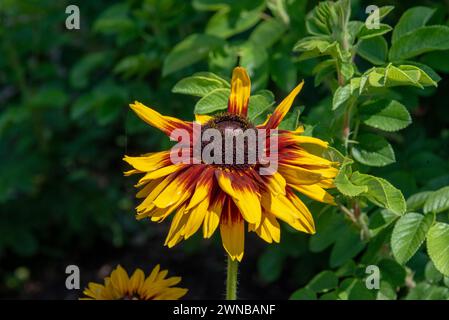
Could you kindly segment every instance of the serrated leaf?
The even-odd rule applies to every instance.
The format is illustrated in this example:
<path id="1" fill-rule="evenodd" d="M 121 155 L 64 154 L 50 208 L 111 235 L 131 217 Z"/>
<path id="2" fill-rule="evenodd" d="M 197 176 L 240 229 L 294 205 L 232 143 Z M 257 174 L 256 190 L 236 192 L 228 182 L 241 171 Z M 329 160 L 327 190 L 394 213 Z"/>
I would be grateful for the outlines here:
<path id="1" fill-rule="evenodd" d="M 428 196 L 423 209 L 425 213 L 430 212 L 439 213 L 445 211 L 449 209 L 449 186 L 442 188 L 434 192 L 433 192 Z"/>
<path id="2" fill-rule="evenodd" d="M 392 132 L 400 130 L 408 126 L 412 121 L 411 117 L 406 107 L 397 101 L 395 100 L 380 100 L 360 107 L 359 111 L 362 122 L 369 126 L 386 131 Z"/>
<path id="3" fill-rule="evenodd" d="M 354 197 L 360 194 L 368 191 L 367 186 L 358 186 L 353 184 L 348 177 L 350 174 L 350 166 L 353 161 L 346 161 L 342 164 L 340 169 L 334 181 L 335 185 L 340 192 L 345 195 L 350 197 Z"/>
<path id="4" fill-rule="evenodd" d="M 215 111 L 227 109 L 228 105 L 228 100 L 230 93 L 230 89 L 224 88 L 222 89 L 216 89 L 212 91 L 200 99 L 195 106 L 194 113 L 197 114 L 206 114 L 211 113 Z"/>
<path id="5" fill-rule="evenodd" d="M 364 25 L 359 33 L 359 39 L 369 39 L 375 37 L 380 36 L 389 32 L 393 29 L 392 27 L 386 24 L 379 24 L 379 28 L 372 28 L 370 29 L 365 26 L 367 25 Z"/>
<path id="6" fill-rule="evenodd" d="M 393 149 L 386 139 L 380 136 L 374 134 L 370 134 L 366 133 L 359 136 L 358 140 L 358 144 L 353 146 L 351 150 L 352 155 L 357 161 L 366 165 L 379 167 L 388 165 L 395 162 L 395 157 Z"/>
<path id="7" fill-rule="evenodd" d="M 413 211 L 420 210 L 424 205 L 427 199 L 432 192 L 433 191 L 424 191 L 415 194 L 411 196 L 407 199 L 407 210 L 409 211 Z"/>
<path id="8" fill-rule="evenodd" d="M 446 276 L 449 276 L 449 224 L 439 222 L 433 225 L 430 229 L 428 233 L 427 242 L 427 247 L 429 255 L 435 266 L 440 272 Z"/>
<path id="9" fill-rule="evenodd" d="M 173 87 L 172 92 L 177 93 L 195 96 L 202 97 L 206 95 L 215 89 L 226 88 L 222 82 L 214 78 L 205 76 L 193 75 L 195 76 L 188 77 L 181 80 Z M 229 86 L 226 87 L 229 88 Z"/>
<path id="10" fill-rule="evenodd" d="M 439 26 L 432 26 L 422 27 L 406 34 L 396 41 L 392 46 L 389 53 L 389 57 L 391 61 L 404 60 L 428 52 L 438 50 L 449 50 L 449 26 L 437 25 Z"/>
<path id="11" fill-rule="evenodd" d="M 332 104 L 332 110 L 335 110 L 344 104 L 350 99 L 351 95 L 351 88 L 349 84 L 342 87 L 338 87 L 334 94 Z"/>
<path id="12" fill-rule="evenodd" d="M 368 191 L 362 195 L 370 201 L 379 206 L 384 208 L 389 209 L 395 213 L 401 215 L 406 211 L 406 204 L 403 196 L 401 191 L 393 186 L 389 182 L 384 179 L 366 174 L 362 174 L 358 172 L 354 172 L 351 177 L 351 180 L 354 184 L 368 187 Z"/>
<path id="13" fill-rule="evenodd" d="M 390 64 L 386 69 L 385 74 L 385 80 L 384 85 L 388 87 L 404 85 L 409 85 L 416 86 L 421 88 L 423 87 L 419 82 L 420 77 L 420 72 L 416 70 L 403 70 Z"/>
<path id="14" fill-rule="evenodd" d="M 274 96 L 272 95 L 256 94 L 251 96 L 249 100 L 248 111 L 248 117 L 250 121 L 254 122 L 257 118 L 258 117 L 264 115 L 274 103 Z"/>
<path id="15" fill-rule="evenodd" d="M 395 27 L 392 36 L 392 43 L 394 43 L 406 34 L 416 29 L 425 25 L 435 11 L 435 9 L 419 6 L 421 7 L 414 7 L 407 10 L 401 17 Z"/>
<path id="16" fill-rule="evenodd" d="M 397 221 L 394 227 L 391 238 L 391 247 L 394 257 L 400 264 L 404 264 L 414 255 L 426 238 L 427 233 L 434 222 L 435 216 L 432 214 L 423 215 L 418 213 L 407 213 Z"/>

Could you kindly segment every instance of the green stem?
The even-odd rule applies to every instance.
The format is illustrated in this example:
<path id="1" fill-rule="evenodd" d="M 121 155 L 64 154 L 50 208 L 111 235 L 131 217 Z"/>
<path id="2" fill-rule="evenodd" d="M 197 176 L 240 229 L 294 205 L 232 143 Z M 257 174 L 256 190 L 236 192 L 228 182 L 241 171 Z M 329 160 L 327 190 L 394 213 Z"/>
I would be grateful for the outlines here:
<path id="1" fill-rule="evenodd" d="M 226 300 L 237 300 L 237 281 L 238 265 L 238 261 L 236 260 L 232 260 L 230 256 L 228 254 L 227 261 L 227 272 L 226 293 Z"/>

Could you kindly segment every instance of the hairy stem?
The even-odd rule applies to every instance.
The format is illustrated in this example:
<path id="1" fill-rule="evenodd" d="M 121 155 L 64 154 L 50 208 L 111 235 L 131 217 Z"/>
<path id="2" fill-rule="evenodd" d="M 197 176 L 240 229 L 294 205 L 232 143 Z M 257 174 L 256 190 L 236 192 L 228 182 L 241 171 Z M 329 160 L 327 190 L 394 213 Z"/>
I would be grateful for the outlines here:
<path id="1" fill-rule="evenodd" d="M 227 271 L 226 292 L 226 300 L 237 300 L 237 287 L 238 261 L 236 260 L 232 260 L 232 259 L 228 254 L 227 261 Z"/>

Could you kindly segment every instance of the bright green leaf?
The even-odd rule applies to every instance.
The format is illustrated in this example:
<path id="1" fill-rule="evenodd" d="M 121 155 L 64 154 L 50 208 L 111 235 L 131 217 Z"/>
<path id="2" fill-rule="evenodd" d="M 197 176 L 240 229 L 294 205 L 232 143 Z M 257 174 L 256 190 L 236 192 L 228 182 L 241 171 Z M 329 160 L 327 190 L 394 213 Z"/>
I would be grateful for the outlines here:
<path id="1" fill-rule="evenodd" d="M 435 266 L 440 272 L 446 276 L 449 276 L 449 224 L 439 222 L 433 225 L 429 231 L 427 239 L 427 245 L 428 253 Z"/>
<path id="2" fill-rule="evenodd" d="M 399 219 L 395 225 L 391 238 L 391 248 L 394 256 L 397 261 L 402 264 L 406 263 L 416 252 L 424 241 L 428 232 L 434 221 L 435 217 L 433 214 L 424 215 L 416 213 L 407 213 Z"/>

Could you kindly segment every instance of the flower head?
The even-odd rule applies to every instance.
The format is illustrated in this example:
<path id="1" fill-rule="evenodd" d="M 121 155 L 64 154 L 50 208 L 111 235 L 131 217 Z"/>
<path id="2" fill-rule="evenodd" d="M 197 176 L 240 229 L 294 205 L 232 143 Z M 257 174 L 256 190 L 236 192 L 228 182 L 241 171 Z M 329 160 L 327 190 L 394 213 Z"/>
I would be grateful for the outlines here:
<path id="1" fill-rule="evenodd" d="M 135 270 L 130 278 L 126 271 L 119 265 L 112 272 L 110 276 L 104 279 L 104 284 L 100 284 L 91 282 L 83 292 L 87 300 L 177 300 L 186 294 L 188 290 L 183 288 L 173 287 L 181 281 L 181 277 L 174 277 L 166 278 L 168 270 L 161 270 L 158 264 L 146 278 L 144 272 L 140 269 Z"/>
<path id="2" fill-rule="evenodd" d="M 142 120 L 172 137 L 174 132 L 181 131 L 189 133 L 189 140 L 193 145 L 183 143 L 175 152 L 177 156 L 180 150 L 184 161 L 173 162 L 173 150 L 152 153 L 137 157 L 125 156 L 124 160 L 134 168 L 125 175 L 144 174 L 136 186 L 141 188 L 136 197 L 144 199 L 137 208 L 137 218 L 149 217 L 152 221 L 162 222 L 175 211 L 165 243 L 169 248 L 193 235 L 202 226 L 203 238 L 210 238 L 219 226 L 224 248 L 232 259 L 241 261 L 244 251 L 245 225 L 269 243 L 280 241 L 280 226 L 278 220 L 282 220 L 298 231 L 313 234 L 315 230 L 313 216 L 295 192 L 301 193 L 315 200 L 333 204 L 333 198 L 325 189 L 334 187 L 333 180 L 337 173 L 336 164 L 310 150 L 327 149 L 327 143 L 319 139 L 301 135 L 303 128 L 299 127 L 293 131 L 277 129 L 302 87 L 303 81 L 281 102 L 265 123 L 256 126 L 249 121 L 247 116 L 250 93 L 250 80 L 244 68 L 236 67 L 233 72 L 227 112 L 211 116 L 197 114 L 195 123 L 165 116 L 139 102 L 129 105 Z M 223 142 L 231 133 L 233 141 L 240 140 L 242 144 L 231 144 L 231 148 L 225 148 Z M 215 136 L 209 139 L 204 135 L 212 129 Z M 248 136 L 255 136 L 256 145 L 251 145 Z M 204 152 L 195 156 L 195 145 Z M 269 163 L 265 161 L 263 154 L 268 155 Z M 210 157 L 200 157 L 205 151 Z M 251 155 L 255 156 L 256 161 L 250 161 Z M 198 124 L 201 132 L 198 138 Z"/>

